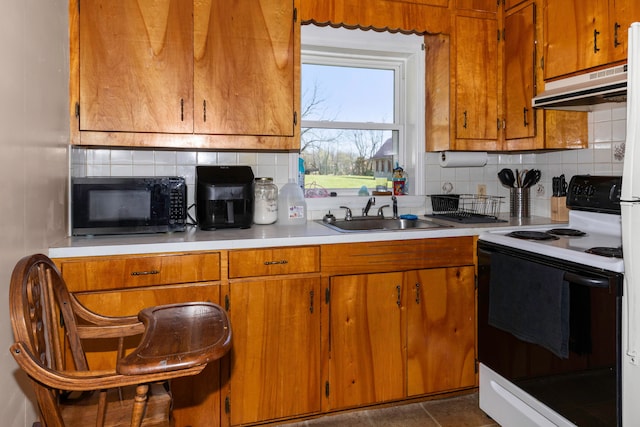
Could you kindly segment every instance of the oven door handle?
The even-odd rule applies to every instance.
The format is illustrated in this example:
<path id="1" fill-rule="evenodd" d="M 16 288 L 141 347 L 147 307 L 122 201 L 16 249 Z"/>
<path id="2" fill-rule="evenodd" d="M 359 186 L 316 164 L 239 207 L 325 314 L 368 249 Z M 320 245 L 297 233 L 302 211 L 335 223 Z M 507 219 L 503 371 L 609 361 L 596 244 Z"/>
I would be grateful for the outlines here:
<path id="1" fill-rule="evenodd" d="M 601 278 L 589 277 L 570 272 L 564 272 L 564 280 L 568 282 L 584 286 L 603 288 L 609 288 L 609 278 Z"/>

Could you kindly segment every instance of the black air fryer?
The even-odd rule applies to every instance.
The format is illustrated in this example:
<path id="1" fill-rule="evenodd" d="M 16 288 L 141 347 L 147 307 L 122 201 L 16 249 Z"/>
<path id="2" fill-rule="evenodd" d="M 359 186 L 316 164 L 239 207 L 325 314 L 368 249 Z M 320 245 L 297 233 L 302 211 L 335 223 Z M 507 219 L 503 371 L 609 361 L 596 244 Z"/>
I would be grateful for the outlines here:
<path id="1" fill-rule="evenodd" d="M 196 206 L 197 222 L 201 230 L 211 230 L 223 228 L 249 228 L 253 220 L 254 190 L 253 191 L 254 175 L 250 166 L 196 166 Z"/>

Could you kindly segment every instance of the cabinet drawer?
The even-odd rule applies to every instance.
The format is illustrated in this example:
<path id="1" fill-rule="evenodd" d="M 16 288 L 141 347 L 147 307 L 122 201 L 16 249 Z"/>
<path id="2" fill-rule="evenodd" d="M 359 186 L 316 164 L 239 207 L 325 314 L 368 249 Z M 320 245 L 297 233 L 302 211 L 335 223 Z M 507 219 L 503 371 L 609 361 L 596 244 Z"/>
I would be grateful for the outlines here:
<path id="1" fill-rule="evenodd" d="M 229 254 L 229 278 L 238 278 L 256 276 L 275 275 L 318 272 L 320 268 L 320 249 L 317 245 L 308 247 L 274 248 L 263 249 L 230 251 Z"/>
<path id="2" fill-rule="evenodd" d="M 220 253 L 181 254 L 172 253 L 159 255 L 137 256 L 99 257 L 75 259 L 56 260 L 70 291 L 74 292 L 92 290 L 119 289 L 148 286 L 220 280 Z"/>
<path id="3" fill-rule="evenodd" d="M 322 274 L 349 274 L 403 271 L 422 268 L 445 267 L 465 265 L 474 265 L 474 237 L 462 237 L 440 238 L 399 241 L 391 241 L 322 245 Z"/>

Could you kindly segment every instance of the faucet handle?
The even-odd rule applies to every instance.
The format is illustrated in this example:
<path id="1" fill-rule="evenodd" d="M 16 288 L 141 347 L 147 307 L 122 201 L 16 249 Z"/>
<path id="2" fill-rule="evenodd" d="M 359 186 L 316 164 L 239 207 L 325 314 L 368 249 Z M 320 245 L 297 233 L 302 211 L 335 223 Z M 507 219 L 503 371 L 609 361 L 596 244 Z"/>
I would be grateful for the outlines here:
<path id="1" fill-rule="evenodd" d="M 350 208 L 346 206 L 340 206 L 340 208 L 346 209 L 346 211 L 345 220 L 349 221 L 352 220 L 352 212 Z"/>
<path id="2" fill-rule="evenodd" d="M 377 215 L 379 217 L 384 217 L 383 209 L 386 207 L 387 207 L 391 206 L 387 204 L 378 208 Z"/>

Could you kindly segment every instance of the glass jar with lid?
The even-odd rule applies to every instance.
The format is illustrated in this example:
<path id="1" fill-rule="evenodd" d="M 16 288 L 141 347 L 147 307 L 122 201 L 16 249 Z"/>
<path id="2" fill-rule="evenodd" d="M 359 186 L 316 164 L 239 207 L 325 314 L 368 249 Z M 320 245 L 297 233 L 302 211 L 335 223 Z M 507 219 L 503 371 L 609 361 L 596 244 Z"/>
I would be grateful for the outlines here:
<path id="1" fill-rule="evenodd" d="M 278 218 L 278 187 L 273 183 L 273 179 L 269 177 L 260 177 L 255 179 L 254 192 L 254 217 L 253 222 L 256 224 L 273 224 Z"/>

